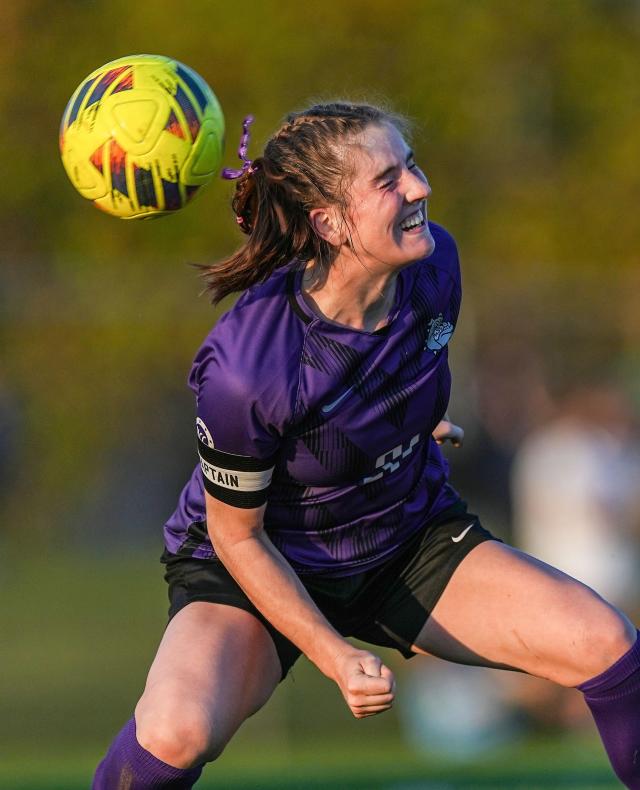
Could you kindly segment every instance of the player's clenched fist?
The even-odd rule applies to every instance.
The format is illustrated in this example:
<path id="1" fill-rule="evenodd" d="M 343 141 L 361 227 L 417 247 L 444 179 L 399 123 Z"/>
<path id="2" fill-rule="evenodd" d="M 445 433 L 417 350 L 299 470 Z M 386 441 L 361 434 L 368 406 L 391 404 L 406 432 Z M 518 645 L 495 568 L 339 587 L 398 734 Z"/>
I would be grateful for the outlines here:
<path id="1" fill-rule="evenodd" d="M 371 653 L 353 648 L 352 651 L 342 656 L 338 661 L 336 681 L 351 711 L 356 718 L 362 718 L 380 713 L 392 707 L 395 695 L 395 680 L 392 671 L 382 663 L 379 658 Z"/>

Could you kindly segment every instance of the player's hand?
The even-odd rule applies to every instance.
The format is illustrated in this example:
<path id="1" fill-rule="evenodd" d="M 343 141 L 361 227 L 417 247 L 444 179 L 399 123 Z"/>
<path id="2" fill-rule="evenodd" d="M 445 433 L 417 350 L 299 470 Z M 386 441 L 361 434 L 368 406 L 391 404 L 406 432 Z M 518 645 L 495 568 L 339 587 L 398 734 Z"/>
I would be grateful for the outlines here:
<path id="1" fill-rule="evenodd" d="M 454 447 L 461 447 L 464 440 L 464 429 L 447 419 L 443 419 L 436 427 L 432 434 L 437 444 L 441 445 L 446 441 L 450 441 Z"/>
<path id="2" fill-rule="evenodd" d="M 382 663 L 381 659 L 371 653 L 351 647 L 350 651 L 337 658 L 335 679 L 352 714 L 357 718 L 363 718 L 383 712 L 391 708 L 395 697 L 395 680 L 392 671 Z"/>

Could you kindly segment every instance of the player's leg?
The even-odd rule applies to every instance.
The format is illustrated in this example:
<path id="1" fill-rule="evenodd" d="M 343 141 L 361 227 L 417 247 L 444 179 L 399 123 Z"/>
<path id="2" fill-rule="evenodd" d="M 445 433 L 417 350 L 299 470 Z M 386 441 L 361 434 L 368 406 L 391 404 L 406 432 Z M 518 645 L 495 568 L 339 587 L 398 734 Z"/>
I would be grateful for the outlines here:
<path id="1" fill-rule="evenodd" d="M 261 622 L 251 614 L 235 607 L 205 602 L 194 602 L 181 609 L 169 623 L 148 676 L 146 687 L 135 711 L 135 720 L 130 721 L 117 737 L 97 771 L 93 790 L 110 790 L 122 786 L 130 790 L 142 790 L 148 787 L 190 788 L 200 775 L 202 765 L 218 756 L 241 723 L 265 703 L 279 682 L 282 670 L 273 640 Z"/>
<path id="2" fill-rule="evenodd" d="M 475 547 L 457 567 L 415 642 L 416 652 L 425 652 L 460 663 L 510 667 L 568 686 L 576 686 L 606 669 L 634 644 L 636 631 L 625 617 L 588 587 L 540 561 L 497 541 L 487 541 Z"/>
<path id="3" fill-rule="evenodd" d="M 499 542 L 487 541 L 475 547 L 456 569 L 414 643 L 414 650 L 461 663 L 514 668 L 568 686 L 577 686 L 584 692 L 616 773 L 630 787 L 640 788 L 640 764 L 636 765 L 635 755 L 640 747 L 640 644 L 637 640 L 637 631 L 626 617 L 589 588 L 551 567 Z"/>

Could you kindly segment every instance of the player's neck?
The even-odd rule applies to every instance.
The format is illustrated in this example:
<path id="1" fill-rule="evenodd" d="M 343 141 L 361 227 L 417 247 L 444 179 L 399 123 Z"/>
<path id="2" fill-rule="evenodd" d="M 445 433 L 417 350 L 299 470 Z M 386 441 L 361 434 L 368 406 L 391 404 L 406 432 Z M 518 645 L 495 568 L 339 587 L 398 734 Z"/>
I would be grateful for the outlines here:
<path id="1" fill-rule="evenodd" d="M 304 298 L 310 303 L 314 310 L 330 320 L 359 330 L 374 331 L 386 325 L 395 297 L 397 271 L 388 271 L 376 272 L 365 268 L 359 261 L 336 261 L 331 266 L 324 282 L 313 284 L 313 264 L 307 267 L 303 280 L 302 289 Z"/>

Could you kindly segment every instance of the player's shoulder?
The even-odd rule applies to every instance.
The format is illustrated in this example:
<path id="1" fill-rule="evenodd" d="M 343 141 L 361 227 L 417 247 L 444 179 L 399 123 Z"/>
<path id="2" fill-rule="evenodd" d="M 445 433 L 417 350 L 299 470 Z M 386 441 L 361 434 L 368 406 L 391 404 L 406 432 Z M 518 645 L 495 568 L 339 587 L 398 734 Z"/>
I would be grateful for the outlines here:
<path id="1" fill-rule="evenodd" d="M 435 243 L 434 250 L 422 263 L 429 267 L 434 267 L 444 271 L 455 277 L 459 274 L 459 264 L 457 244 L 452 234 L 439 224 L 430 221 L 428 225 Z"/>
<path id="2" fill-rule="evenodd" d="M 195 358 L 189 382 L 195 388 L 209 378 L 215 377 L 220 385 L 236 391 L 240 394 L 264 389 L 266 382 L 283 381 L 296 372 L 301 352 L 303 327 L 289 305 L 288 290 L 289 267 L 280 268 L 266 280 L 247 290 L 228 311 L 221 316 L 202 344 Z"/>
<path id="3" fill-rule="evenodd" d="M 440 245 L 440 250 L 442 254 L 457 254 L 457 244 L 452 234 L 440 224 L 430 221 L 429 223 L 429 227 L 435 242 L 436 242 L 436 251 Z"/>

